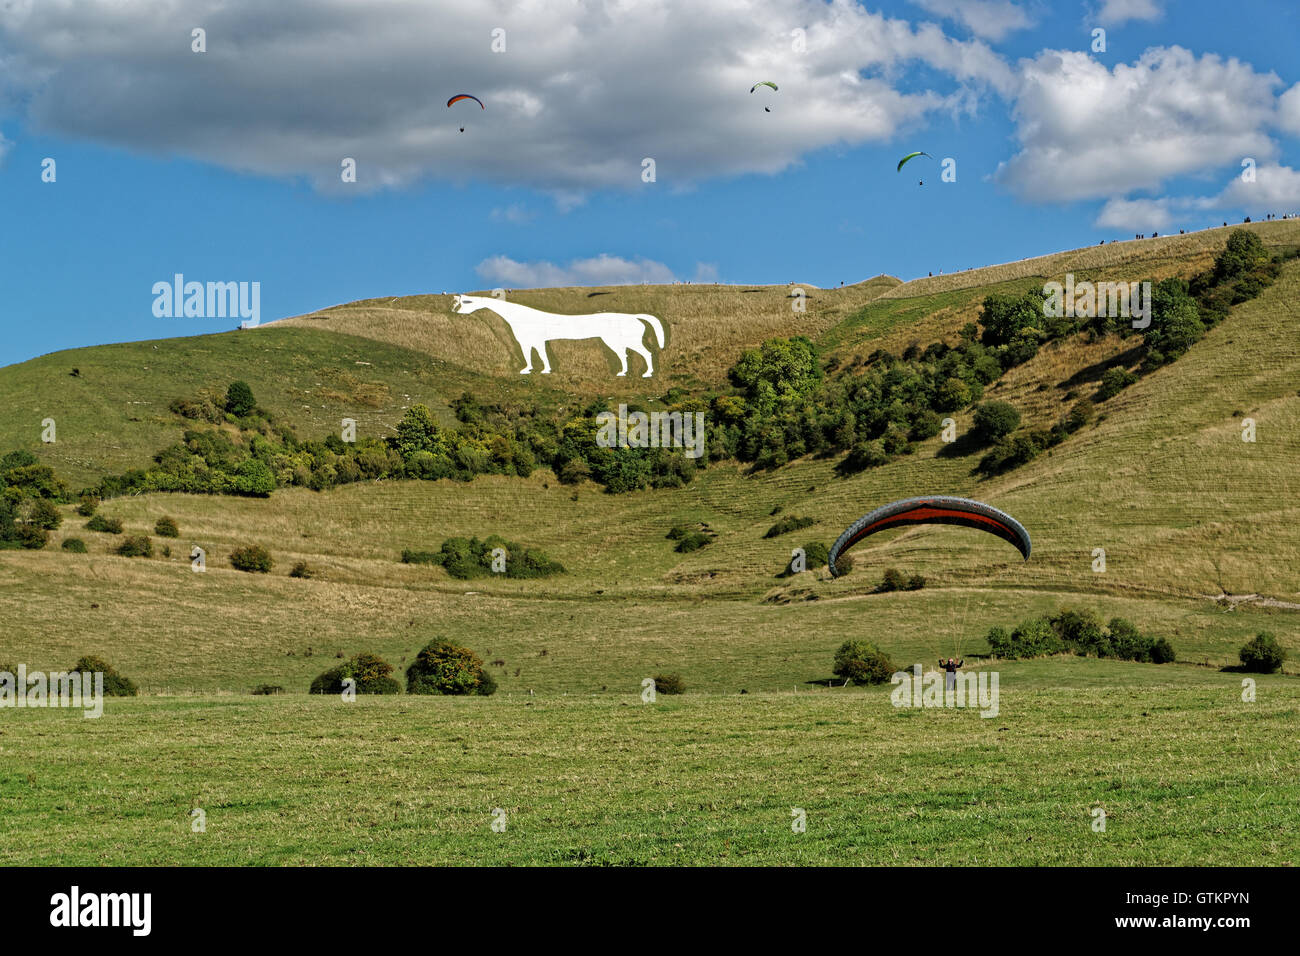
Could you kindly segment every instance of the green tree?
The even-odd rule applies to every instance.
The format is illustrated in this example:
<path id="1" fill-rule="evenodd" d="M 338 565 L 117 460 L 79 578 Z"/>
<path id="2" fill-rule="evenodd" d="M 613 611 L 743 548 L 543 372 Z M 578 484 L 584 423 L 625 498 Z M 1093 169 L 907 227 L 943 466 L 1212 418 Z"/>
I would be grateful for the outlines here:
<path id="1" fill-rule="evenodd" d="M 226 411 L 238 417 L 242 417 L 249 414 L 255 409 L 256 405 L 251 387 L 244 381 L 235 381 L 228 387 L 224 406 Z"/>

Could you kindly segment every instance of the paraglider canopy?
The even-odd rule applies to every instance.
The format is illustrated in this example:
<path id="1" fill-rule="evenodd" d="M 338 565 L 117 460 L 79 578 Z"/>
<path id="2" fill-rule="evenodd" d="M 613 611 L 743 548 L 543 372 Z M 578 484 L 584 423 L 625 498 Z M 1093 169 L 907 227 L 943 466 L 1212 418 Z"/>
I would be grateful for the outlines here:
<path id="1" fill-rule="evenodd" d="M 838 576 L 836 561 L 839 556 L 860 541 L 879 531 L 906 525 L 925 524 L 950 524 L 973 528 L 993 534 L 1013 544 L 1028 561 L 1031 550 L 1031 542 L 1027 530 L 1011 516 L 987 504 L 954 496 L 929 496 L 896 501 L 872 511 L 850 525 L 836 541 L 830 552 L 828 565 L 833 576 Z"/>
<path id="2" fill-rule="evenodd" d="M 480 105 L 481 108 L 485 109 L 484 104 L 476 97 L 470 94 L 465 94 L 463 93 L 452 96 L 447 102 L 447 107 L 451 107 L 454 104 L 462 100 L 472 100 Z"/>
<path id="3" fill-rule="evenodd" d="M 916 151 L 906 155 L 898 162 L 897 171 L 900 171 L 906 163 L 915 158 L 922 155 L 932 159 L 934 158 L 927 153 L 922 151 Z"/>
<path id="4" fill-rule="evenodd" d="M 760 86 L 765 86 L 769 87 L 774 91 L 778 91 L 778 85 L 771 81 L 760 81 L 752 86 L 750 91 L 752 95 Z"/>

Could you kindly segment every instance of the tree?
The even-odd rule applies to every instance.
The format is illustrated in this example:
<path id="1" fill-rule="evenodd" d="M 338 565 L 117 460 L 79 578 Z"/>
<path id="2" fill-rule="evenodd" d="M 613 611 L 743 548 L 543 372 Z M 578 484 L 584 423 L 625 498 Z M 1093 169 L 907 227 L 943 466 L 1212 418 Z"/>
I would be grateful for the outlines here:
<path id="1" fill-rule="evenodd" d="M 235 381 L 228 386 L 224 407 L 227 412 L 240 418 L 249 414 L 255 409 L 256 405 L 251 388 L 245 381 Z"/>
<path id="2" fill-rule="evenodd" d="M 973 426 L 976 437 L 983 443 L 991 443 L 1009 434 L 1019 427 L 1021 419 L 1020 413 L 1010 403 L 1003 401 L 989 401 L 976 406 L 973 418 Z"/>

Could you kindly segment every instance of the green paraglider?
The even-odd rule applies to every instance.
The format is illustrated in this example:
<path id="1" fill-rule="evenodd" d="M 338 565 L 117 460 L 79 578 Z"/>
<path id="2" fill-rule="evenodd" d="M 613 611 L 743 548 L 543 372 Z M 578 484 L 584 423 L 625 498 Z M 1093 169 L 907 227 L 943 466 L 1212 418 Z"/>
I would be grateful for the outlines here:
<path id="1" fill-rule="evenodd" d="M 765 86 L 769 87 L 774 91 L 778 91 L 778 85 L 771 81 L 760 81 L 752 86 L 750 91 L 752 95 L 760 86 Z"/>
<path id="2" fill-rule="evenodd" d="M 904 165 L 913 159 L 919 156 L 925 156 L 932 159 L 934 158 L 927 153 L 922 151 L 916 151 L 906 155 L 898 162 L 897 171 L 901 171 Z"/>

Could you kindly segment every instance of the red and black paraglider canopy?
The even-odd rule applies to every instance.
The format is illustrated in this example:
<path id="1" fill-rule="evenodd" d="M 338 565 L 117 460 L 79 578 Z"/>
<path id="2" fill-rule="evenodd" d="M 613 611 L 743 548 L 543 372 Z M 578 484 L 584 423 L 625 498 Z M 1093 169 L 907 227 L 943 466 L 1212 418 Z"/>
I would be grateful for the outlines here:
<path id="1" fill-rule="evenodd" d="M 877 532 L 905 525 L 926 524 L 950 524 L 973 528 L 993 534 L 1016 546 L 1027 562 L 1032 546 L 1029 535 L 1021 524 L 1009 515 L 984 503 L 953 496 L 927 496 L 896 501 L 876 509 L 856 521 L 839 537 L 830 551 L 829 566 L 832 575 L 838 576 L 836 561 L 839 556 L 860 541 Z"/>

